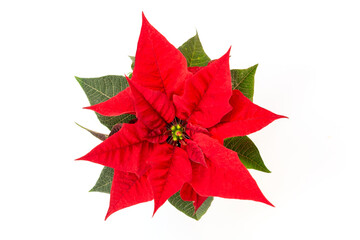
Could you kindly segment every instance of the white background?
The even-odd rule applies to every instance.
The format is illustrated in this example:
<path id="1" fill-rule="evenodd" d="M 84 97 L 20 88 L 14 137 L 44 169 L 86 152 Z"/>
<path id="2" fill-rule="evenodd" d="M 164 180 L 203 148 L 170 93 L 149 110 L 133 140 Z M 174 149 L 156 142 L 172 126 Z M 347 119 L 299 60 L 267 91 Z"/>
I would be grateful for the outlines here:
<path id="1" fill-rule="evenodd" d="M 89 1 L 14 1 L 0 2 L 0 112 L 1 156 L 0 179 L 0 239 L 7 239 L 247 239 L 360 239 L 359 228 L 359 166 L 359 74 L 360 64 L 359 7 L 356 1 L 210 1 Z M 251 171 L 263 192 L 276 208 L 249 201 L 215 199 L 207 214 L 197 223 L 166 203 L 152 219 L 153 201 L 117 212 L 105 222 L 104 218 L 110 197 L 103 193 L 88 193 L 103 167 L 87 162 L 74 162 L 75 158 L 82 156 L 100 142 L 74 124 L 75 121 L 100 132 L 106 132 L 106 128 L 99 123 L 93 113 L 81 108 L 88 105 L 87 98 L 73 76 L 94 77 L 112 74 L 122 75 L 130 72 L 130 61 L 127 56 L 134 55 L 141 25 L 141 11 L 144 11 L 149 21 L 177 47 L 198 31 L 206 51 L 211 58 L 219 58 L 232 45 L 231 68 L 247 68 L 259 62 L 256 78 L 254 102 L 277 113 L 289 116 L 288 120 L 279 120 L 252 136 L 272 174 Z"/>

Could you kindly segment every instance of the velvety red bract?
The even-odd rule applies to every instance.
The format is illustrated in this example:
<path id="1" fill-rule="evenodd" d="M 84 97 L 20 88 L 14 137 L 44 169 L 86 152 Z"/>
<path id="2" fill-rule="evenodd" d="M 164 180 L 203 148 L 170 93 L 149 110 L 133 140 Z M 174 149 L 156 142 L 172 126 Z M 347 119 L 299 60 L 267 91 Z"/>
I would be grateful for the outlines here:
<path id="1" fill-rule="evenodd" d="M 139 203 L 154 200 L 155 205 L 154 213 L 174 194 L 179 191 L 184 201 L 192 201 L 196 211 L 209 196 L 259 201 L 272 206 L 262 193 L 254 180 L 239 159 L 236 153 L 224 147 L 222 143 L 224 138 L 247 135 L 264 127 L 274 120 L 282 117 L 252 103 L 239 90 L 232 90 L 229 62 L 230 50 L 221 57 L 204 67 L 187 68 L 185 57 L 158 32 L 144 17 L 135 58 L 135 65 L 132 78 L 127 80 L 131 86 L 107 101 L 88 108 L 107 116 L 114 116 L 126 113 L 135 113 L 138 121 L 133 124 L 123 124 L 122 128 L 80 159 L 86 160 L 113 168 L 115 173 L 111 190 L 111 199 L 107 217 L 116 211 Z"/>
<path id="2" fill-rule="evenodd" d="M 120 171 L 115 169 L 114 174 L 110 196 L 110 206 L 106 215 L 106 219 L 113 213 L 121 209 L 140 203 L 150 201 L 153 199 L 153 195 L 151 186 L 148 180 L 149 171 L 145 172 L 139 176 L 133 173 Z"/>
<path id="3" fill-rule="evenodd" d="M 223 140 L 223 139 L 236 136 L 244 136 L 259 130 L 266 126 L 275 120 L 281 118 L 287 118 L 284 116 L 278 115 L 271 112 L 254 104 L 247 98 L 238 90 L 233 90 L 232 95 L 230 101 L 231 106 L 233 107 L 232 111 L 225 115 L 217 125 L 211 128 L 210 127 L 210 132 L 219 139 Z"/>
<path id="4" fill-rule="evenodd" d="M 191 183 L 196 192 L 203 196 L 216 196 L 226 198 L 232 198 L 252 200 L 261 202 L 272 205 L 261 192 L 256 183 L 242 163 L 239 161 L 237 153 L 224 147 L 216 140 L 204 134 L 200 133 L 194 136 L 194 141 L 198 143 L 199 146 L 203 151 L 207 159 L 207 167 L 193 164 L 193 178 Z"/>
<path id="5" fill-rule="evenodd" d="M 165 126 L 169 122 L 173 120 L 175 116 L 175 111 L 174 107 L 172 103 L 164 92 L 153 90 L 142 86 L 136 82 L 136 78 L 134 76 L 133 80 L 128 79 L 130 85 L 132 90 L 135 104 L 135 108 L 137 117 L 150 129 L 159 129 Z"/>
<path id="6" fill-rule="evenodd" d="M 164 92 L 170 99 L 174 93 L 181 93 L 185 79 L 191 75 L 187 69 L 187 62 L 182 53 L 167 41 L 165 37 L 160 34 L 148 21 L 143 14 L 143 22 L 137 48 L 135 59 L 136 59 L 134 67 L 133 78 L 141 85 L 150 89 Z"/>
<path id="7" fill-rule="evenodd" d="M 167 144 L 163 144 L 158 146 L 157 151 L 149 157 L 149 161 L 151 166 L 150 174 L 149 176 L 153 191 L 155 204 L 154 214 L 162 204 L 164 204 L 167 199 L 180 190 L 184 183 L 191 181 L 192 173 L 191 164 L 188 158 L 186 151 L 181 148 Z"/>
<path id="8" fill-rule="evenodd" d="M 104 102 L 87 107 L 84 107 L 84 109 L 89 109 L 97 112 L 102 115 L 107 116 L 117 116 L 123 114 L 135 114 L 135 108 L 130 87 L 129 87 L 124 90 L 120 92 L 115 96 Z"/>
<path id="9" fill-rule="evenodd" d="M 182 96 L 174 96 L 174 103 L 176 110 L 177 117 L 184 119 L 191 123 L 207 128 L 211 127 L 218 123 L 225 114 L 231 111 L 232 108 L 229 102 L 231 95 L 231 80 L 229 64 L 229 59 L 230 49 L 224 56 L 205 67 L 195 73 L 193 77 L 186 81 L 184 93 Z"/>
<path id="10" fill-rule="evenodd" d="M 141 122 L 138 122 L 134 124 L 123 124 L 122 128 L 88 153 L 77 160 L 86 160 L 126 172 L 131 172 L 137 174 L 144 164 L 146 164 L 148 156 L 152 154 L 155 145 L 144 138 L 147 129 L 143 126 Z"/>

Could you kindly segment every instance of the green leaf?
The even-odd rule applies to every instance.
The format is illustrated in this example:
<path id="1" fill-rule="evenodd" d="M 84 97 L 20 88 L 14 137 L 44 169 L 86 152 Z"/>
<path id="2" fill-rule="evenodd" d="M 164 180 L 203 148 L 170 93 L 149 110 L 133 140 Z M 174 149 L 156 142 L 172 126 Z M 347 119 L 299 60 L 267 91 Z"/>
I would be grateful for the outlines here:
<path id="1" fill-rule="evenodd" d="M 198 33 L 196 33 L 196 35 L 188 40 L 183 45 L 178 48 L 180 52 L 184 55 L 187 61 L 188 67 L 192 67 L 199 66 L 199 67 L 206 66 L 211 59 L 207 56 L 203 48 L 199 38 Z"/>
<path id="2" fill-rule="evenodd" d="M 108 167 L 104 167 L 100 175 L 100 176 L 95 185 L 90 191 L 91 192 L 99 192 L 108 193 L 110 194 L 111 187 L 114 174 L 114 169 Z"/>
<path id="3" fill-rule="evenodd" d="M 224 140 L 224 146 L 238 153 L 239 158 L 246 168 L 251 169 L 253 169 L 265 172 L 270 173 L 270 172 L 265 165 L 260 155 L 259 151 L 255 145 L 248 136 L 241 136 L 239 137 L 228 138 Z"/>
<path id="4" fill-rule="evenodd" d="M 131 67 L 132 71 L 134 69 L 135 59 L 135 57 L 133 56 L 129 56 L 129 58 L 130 58 L 132 62 Z"/>
<path id="5" fill-rule="evenodd" d="M 205 201 L 198 209 L 194 215 L 194 207 L 192 202 L 188 201 L 184 201 L 180 196 L 180 192 L 177 192 L 177 193 L 170 197 L 168 200 L 173 206 L 188 216 L 196 220 L 200 220 L 200 219 L 206 212 L 210 206 L 213 200 L 213 197 L 208 197 Z"/>
<path id="6" fill-rule="evenodd" d="M 91 105 L 94 105 L 107 100 L 114 96 L 121 91 L 128 87 L 128 83 L 125 77 L 121 76 L 110 75 L 106 76 L 97 78 L 83 78 L 75 77 L 83 89 L 88 98 Z M 111 130 L 112 126 L 120 122 L 127 122 L 136 116 L 129 114 L 124 114 L 120 116 L 112 117 L 107 117 L 96 113 L 98 118 L 101 123 Z"/>
<path id="7" fill-rule="evenodd" d="M 84 127 L 79 124 L 75 122 L 75 124 L 76 124 L 80 127 L 86 130 L 94 136 L 99 139 L 103 141 L 107 138 L 108 138 L 108 135 L 97 132 Z"/>
<path id="8" fill-rule="evenodd" d="M 235 69 L 231 70 L 231 74 L 232 82 L 233 89 L 237 89 L 241 91 L 244 95 L 252 101 L 253 101 L 254 89 L 254 78 L 256 70 L 258 66 L 258 64 L 255 65 L 247 69 Z"/>

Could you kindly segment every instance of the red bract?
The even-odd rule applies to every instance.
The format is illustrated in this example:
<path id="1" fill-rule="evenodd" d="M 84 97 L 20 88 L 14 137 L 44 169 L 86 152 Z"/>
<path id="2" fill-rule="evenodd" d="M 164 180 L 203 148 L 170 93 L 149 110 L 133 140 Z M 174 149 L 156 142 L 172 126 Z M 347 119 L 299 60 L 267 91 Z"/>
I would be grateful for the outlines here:
<path id="1" fill-rule="evenodd" d="M 239 90 L 232 90 L 229 63 L 229 51 L 222 57 L 201 68 L 187 68 L 186 58 L 158 32 L 143 16 L 143 23 L 137 48 L 135 65 L 132 78 L 127 80 L 131 86 L 107 101 L 87 108 L 106 116 L 115 116 L 127 113 L 135 113 L 138 120 L 135 124 L 123 124 L 122 128 L 80 159 L 86 160 L 113 168 L 115 172 L 112 185 L 110 205 L 107 217 L 116 211 L 129 206 L 154 199 L 155 205 L 154 213 L 170 197 L 180 190 L 180 195 L 184 201 L 193 201 L 195 209 L 198 209 L 208 196 L 253 200 L 272 205 L 263 195 L 254 180 L 239 159 L 237 153 L 224 147 L 222 143 L 224 138 L 247 135 L 264 127 L 281 116 L 275 114 L 252 103 Z"/>

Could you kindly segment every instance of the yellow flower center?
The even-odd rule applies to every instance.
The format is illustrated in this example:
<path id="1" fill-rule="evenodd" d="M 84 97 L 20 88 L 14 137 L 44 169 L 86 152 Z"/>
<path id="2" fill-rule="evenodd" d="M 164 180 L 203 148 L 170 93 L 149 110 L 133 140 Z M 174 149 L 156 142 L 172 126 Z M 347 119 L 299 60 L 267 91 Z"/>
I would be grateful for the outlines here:
<path id="1" fill-rule="evenodd" d="M 178 124 L 171 126 L 170 131 L 171 129 L 171 134 L 173 141 L 176 141 L 183 140 L 183 135 L 184 129 L 182 125 Z"/>
<path id="2" fill-rule="evenodd" d="M 167 128 L 167 132 L 169 135 L 166 141 L 169 144 L 174 146 L 181 147 L 182 144 L 186 145 L 186 144 L 185 140 L 190 138 L 186 132 L 186 128 L 187 124 L 186 121 L 182 120 L 178 118 L 176 118 L 170 123 L 168 123 Z"/>

